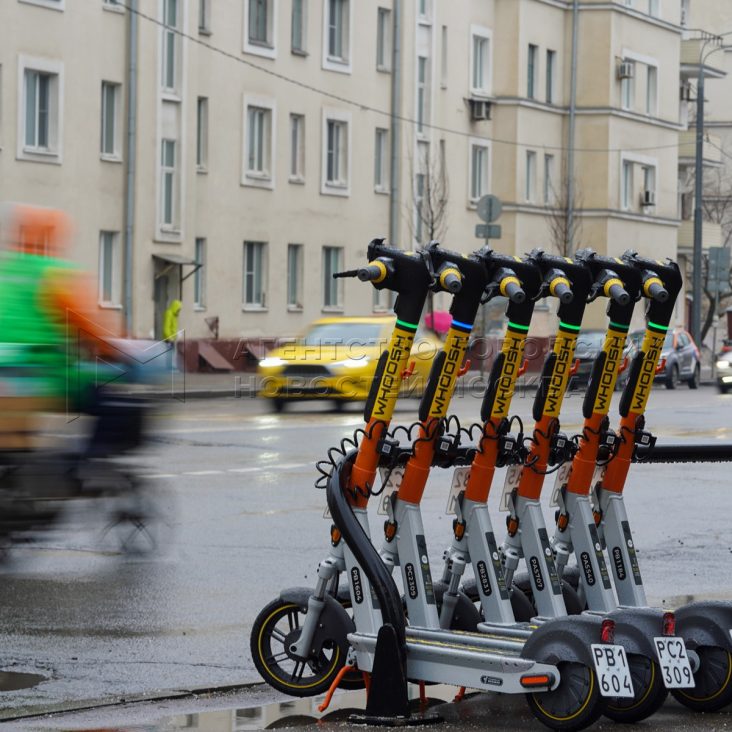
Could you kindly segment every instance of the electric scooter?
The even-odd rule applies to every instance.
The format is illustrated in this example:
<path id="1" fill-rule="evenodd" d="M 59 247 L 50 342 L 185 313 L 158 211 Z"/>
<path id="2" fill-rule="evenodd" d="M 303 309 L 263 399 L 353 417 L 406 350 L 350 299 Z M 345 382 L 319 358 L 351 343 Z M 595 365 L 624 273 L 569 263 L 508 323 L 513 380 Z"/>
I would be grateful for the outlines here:
<path id="1" fill-rule="evenodd" d="M 362 614 L 360 626 L 374 632 L 379 626 L 365 625 L 379 612 L 376 597 L 372 592 L 362 592 L 361 573 L 334 523 L 330 531 L 330 553 L 318 566 L 316 589 L 298 587 L 286 589 L 260 612 L 253 625 L 250 646 L 255 665 L 265 681 L 278 690 L 294 696 L 315 696 L 328 690 L 345 664 L 349 649 L 347 636 L 356 628 L 346 609 L 351 603 L 338 598 L 339 577 L 351 566 L 350 580 L 356 588 L 354 607 L 368 607 Z M 388 432 L 403 376 L 408 373 L 412 346 L 428 293 L 432 290 L 454 293 L 461 288 L 461 274 L 440 250 L 409 252 L 386 246 L 383 239 L 374 239 L 368 246 L 369 265 L 337 276 L 354 276 L 379 290 L 387 289 L 397 294 L 394 309 L 396 320 L 388 346 L 380 356 L 365 411 L 365 428 L 329 452 L 343 458 L 350 447 L 356 454 L 350 466 L 348 488 L 356 515 L 368 534 L 367 507 L 383 452 L 389 446 Z M 343 688 L 362 688 L 364 683 L 360 672 L 348 672 L 338 679 Z M 333 469 L 332 459 L 318 464 L 322 478 L 328 479 Z"/>
<path id="2" fill-rule="evenodd" d="M 665 264 L 641 257 L 635 252 L 627 251 L 622 260 L 642 272 L 644 292 L 649 294 L 663 288 L 670 294 L 666 300 L 656 297 L 650 300 L 646 316 L 646 328 L 642 346 L 632 365 L 619 407 L 621 418 L 615 437 L 619 449 L 609 456 L 607 450 L 601 451 L 593 480 L 591 500 L 602 546 L 606 549 L 620 605 L 643 608 L 647 602 L 633 536 L 624 503 L 623 494 L 631 461 L 637 451 L 652 451 L 656 438 L 646 430 L 644 414 L 655 375 L 659 368 L 660 354 L 673 312 L 674 302 L 682 286 L 678 265 L 669 261 Z M 663 677 L 673 696 L 681 703 L 695 711 L 717 711 L 732 702 L 732 604 L 720 602 L 695 602 L 677 609 L 675 613 L 675 633 L 685 643 L 694 679 L 689 678 L 689 664 L 683 662 L 684 648 L 667 645 L 658 650 L 664 654 Z M 586 577 L 577 571 L 575 582 L 580 582 L 580 592 L 586 585 Z M 585 593 L 591 608 L 592 600 L 589 593 Z"/>

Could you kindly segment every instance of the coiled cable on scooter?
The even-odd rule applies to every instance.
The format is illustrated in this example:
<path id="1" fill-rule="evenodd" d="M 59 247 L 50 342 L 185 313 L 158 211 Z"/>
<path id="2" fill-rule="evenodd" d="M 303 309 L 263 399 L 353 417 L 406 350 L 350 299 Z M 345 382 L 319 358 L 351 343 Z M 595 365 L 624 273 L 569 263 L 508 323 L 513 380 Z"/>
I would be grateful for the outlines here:
<path id="1" fill-rule="evenodd" d="M 551 452 L 560 456 L 556 458 L 552 467 L 547 469 L 541 470 L 535 466 L 540 456 L 536 455 L 524 462 L 525 467 L 540 475 L 549 475 L 558 471 L 562 465 L 572 459 L 576 451 L 576 445 L 573 440 L 566 438 L 566 447 L 557 450 L 554 444 L 556 438 L 559 434 L 560 423 L 558 419 L 554 418 L 550 422 L 546 433 L 536 426 L 532 436 L 524 437 L 524 443 L 529 443 L 534 445 L 538 445 L 537 435 L 543 438 L 551 444 Z M 559 455 L 562 451 L 565 455 Z"/>
<path id="2" fill-rule="evenodd" d="M 389 434 L 386 429 L 387 423 L 382 421 L 374 421 L 369 425 L 368 429 L 360 428 L 356 429 L 351 436 L 344 437 L 338 444 L 330 447 L 327 451 L 327 459 L 321 460 L 316 462 L 315 467 L 319 475 L 314 484 L 317 489 L 325 489 L 332 475 L 333 471 L 352 450 L 357 449 L 361 441 L 364 437 L 372 439 L 377 428 L 384 429 L 384 433 Z"/>

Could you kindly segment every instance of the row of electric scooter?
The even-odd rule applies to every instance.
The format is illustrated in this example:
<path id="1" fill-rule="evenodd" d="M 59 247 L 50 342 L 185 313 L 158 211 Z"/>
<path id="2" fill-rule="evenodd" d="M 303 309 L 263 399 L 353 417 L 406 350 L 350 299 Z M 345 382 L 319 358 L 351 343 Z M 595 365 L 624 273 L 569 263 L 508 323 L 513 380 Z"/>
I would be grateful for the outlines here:
<path id="1" fill-rule="evenodd" d="M 682 280 L 676 263 L 646 259 L 631 251 L 612 259 L 584 249 L 570 259 L 535 250 L 522 259 L 485 248 L 467 256 L 433 244 L 411 253 L 374 241 L 369 245 L 367 266 L 343 273 L 396 293 L 396 319 L 390 342 L 379 359 L 361 430 L 329 451 L 327 460 L 319 464 L 332 521 L 329 554 L 318 566 L 316 587 L 287 589 L 256 618 L 251 637 L 252 658 L 263 678 L 275 688 L 295 696 L 310 696 L 340 688 L 368 688 L 365 723 L 400 723 L 410 717 L 406 682 L 443 683 L 476 690 L 525 695 L 534 716 L 551 729 L 580 730 L 604 715 L 621 723 L 646 719 L 662 705 L 669 691 L 684 705 L 698 711 L 717 711 L 732 701 L 732 604 L 699 601 L 670 612 L 648 607 L 623 495 L 631 463 L 639 452 L 651 450 L 656 440 L 645 428 L 644 414 Z M 493 362 L 477 424 L 466 429 L 447 411 L 464 363 L 479 305 L 499 295 L 508 299 L 503 347 Z M 391 427 L 391 420 L 424 306 L 430 291 L 452 294 L 452 323 L 441 351 L 436 355 L 414 425 Z M 571 437 L 562 431 L 559 412 L 575 365 L 574 353 L 586 305 L 600 296 L 607 299 L 607 331 L 584 398 L 582 433 Z M 558 330 L 542 371 L 533 406 L 534 427 L 527 430 L 510 409 L 518 378 L 525 371 L 524 349 L 535 307 L 544 297 L 558 300 Z M 431 470 L 452 470 L 449 507 L 455 516 L 439 582 L 432 579 L 420 504 Z M 507 516 L 506 536 L 500 544 L 489 516 L 488 499 L 495 470 L 507 467 L 501 502 Z M 634 307 L 645 304 L 646 328 L 642 346 L 630 365 L 623 354 Z M 370 534 L 367 506 L 374 495 L 386 517 L 378 551 Z M 624 367 L 630 372 L 619 402 L 620 424 L 612 430 L 608 413 L 617 379 Z M 555 480 L 551 503 L 557 508 L 552 527 L 547 527 L 539 499 L 547 476 Z M 401 569 L 403 596 L 392 579 L 396 566 Z M 527 572 L 517 573 L 522 558 Z"/>

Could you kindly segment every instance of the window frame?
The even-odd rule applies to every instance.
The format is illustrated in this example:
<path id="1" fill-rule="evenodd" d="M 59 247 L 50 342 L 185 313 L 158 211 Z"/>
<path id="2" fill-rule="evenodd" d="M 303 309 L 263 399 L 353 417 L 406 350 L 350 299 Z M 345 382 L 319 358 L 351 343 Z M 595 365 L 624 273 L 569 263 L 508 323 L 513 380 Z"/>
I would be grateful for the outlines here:
<path id="1" fill-rule="evenodd" d="M 658 91 L 659 69 L 657 65 L 651 64 L 645 64 L 646 74 L 646 87 L 645 112 L 648 116 L 654 117 L 658 117 Z"/>
<path id="2" fill-rule="evenodd" d="M 33 57 L 21 54 L 18 59 L 17 102 L 17 138 L 16 156 L 18 160 L 57 164 L 61 164 L 63 160 L 64 106 L 64 62 L 44 58 Z M 46 148 L 26 145 L 27 98 L 26 73 L 44 74 L 51 77 L 49 85 L 48 118 L 48 133 L 49 143 Z"/>
<path id="3" fill-rule="evenodd" d="M 274 98 L 249 95 L 245 95 L 243 103 L 243 127 L 242 170 L 241 185 L 263 188 L 273 189 L 275 185 L 276 155 L 276 133 L 277 128 L 276 105 Z M 258 109 L 268 114 L 268 122 L 264 141 L 263 156 L 266 170 L 262 171 L 249 167 L 251 134 L 249 109 Z"/>
<path id="4" fill-rule="evenodd" d="M 301 312 L 304 310 L 303 303 L 303 285 L 304 263 L 304 245 L 301 243 L 288 243 L 287 254 L 286 304 L 288 312 Z M 294 274 L 291 267 L 292 263 L 291 253 L 296 252 L 295 263 L 295 269 Z M 293 294 L 293 284 L 294 286 L 294 298 L 290 296 Z"/>
<path id="5" fill-rule="evenodd" d="M 211 20 L 212 0 L 198 0 L 199 4 L 198 13 L 198 32 L 202 35 L 212 35 L 211 24 Z"/>
<path id="6" fill-rule="evenodd" d="M 377 71 L 391 73 L 392 49 L 392 9 L 385 7 L 377 6 L 377 30 L 376 53 L 376 67 Z"/>
<path id="7" fill-rule="evenodd" d="M 537 161 L 537 154 L 536 150 L 526 150 L 525 161 L 525 173 L 524 200 L 528 203 L 536 203 Z"/>
<path id="8" fill-rule="evenodd" d="M 544 153 L 544 170 L 543 193 L 543 200 L 545 206 L 553 206 L 556 202 L 556 192 L 554 186 L 554 179 L 556 171 L 556 157 L 554 154 Z"/>
<path id="9" fill-rule="evenodd" d="M 491 185 L 492 148 L 490 140 L 482 138 L 469 138 L 468 143 L 468 206 L 473 209 L 481 197 L 490 193 Z M 476 148 L 485 152 L 485 161 L 482 166 L 480 179 L 481 185 L 481 190 L 476 192 L 474 187 L 475 177 L 475 162 L 474 152 Z"/>
<path id="10" fill-rule="evenodd" d="M 353 8 L 350 0 L 323 0 L 323 18 L 322 69 L 347 74 L 352 73 L 353 43 L 353 24 L 352 20 Z M 344 16 L 346 28 L 343 32 L 342 43 L 345 48 L 345 54 L 340 57 L 330 54 L 330 7 L 331 2 L 340 2 L 347 9 Z"/>
<path id="11" fill-rule="evenodd" d="M 278 3 L 274 0 L 263 0 L 266 8 L 266 33 L 267 37 L 266 41 L 262 41 L 250 38 L 250 19 L 252 3 L 260 0 L 244 0 L 243 25 L 243 52 L 267 58 L 275 59 L 277 54 L 278 10 Z"/>
<path id="12" fill-rule="evenodd" d="M 493 65 L 492 61 L 493 47 L 493 38 L 491 29 L 482 26 L 474 25 L 470 25 L 470 34 L 469 87 L 471 95 L 482 97 L 488 97 L 492 95 L 493 73 Z M 476 40 L 487 41 L 487 57 L 484 61 L 481 75 L 484 77 L 482 86 L 475 85 L 476 75 Z"/>
<path id="13" fill-rule="evenodd" d="M 180 183 L 180 145 L 178 140 L 170 138 L 161 138 L 160 151 L 160 230 L 166 233 L 176 233 L 180 231 L 179 214 L 180 203 L 178 199 L 178 194 Z M 166 164 L 166 143 L 172 143 L 173 147 L 173 165 Z M 167 180 L 171 180 L 170 199 L 170 221 L 166 220 L 167 208 Z"/>
<path id="14" fill-rule="evenodd" d="M 162 42 L 160 86 L 164 94 L 178 97 L 180 92 L 181 76 L 182 50 L 181 37 L 177 31 L 180 31 L 183 9 L 183 0 L 162 0 L 162 13 L 161 26 Z M 171 3 L 175 4 L 176 11 L 175 18 L 175 25 L 169 25 L 168 20 L 168 9 Z M 168 83 L 171 79 L 171 74 L 169 60 L 169 51 L 172 47 L 172 86 Z"/>
<path id="15" fill-rule="evenodd" d="M 122 309 L 122 268 L 120 238 L 120 232 L 111 230 L 100 230 L 99 235 L 98 258 L 98 307 L 105 309 Z M 106 266 L 109 258 L 105 244 L 111 244 L 110 299 L 105 299 Z"/>
<path id="16" fill-rule="evenodd" d="M 556 68 L 558 55 L 556 50 L 552 49 L 546 49 L 545 88 L 545 100 L 547 104 L 556 104 Z"/>
<path id="17" fill-rule="evenodd" d="M 307 21 L 308 15 L 307 0 L 292 0 L 290 19 L 291 23 L 290 31 L 290 43 L 291 53 L 298 55 L 307 55 Z M 296 45 L 295 33 L 296 25 L 296 5 L 299 5 L 300 10 L 299 27 L 299 45 Z"/>
<path id="18" fill-rule="evenodd" d="M 61 12 L 65 11 L 65 6 L 66 0 L 18 0 L 19 2 Z"/>
<path id="19" fill-rule="evenodd" d="M 376 193 L 389 194 L 389 165 L 388 161 L 389 143 L 389 128 L 376 127 L 374 139 L 374 189 Z"/>
<path id="20" fill-rule="evenodd" d="M 102 160 L 114 162 L 121 162 L 122 158 L 121 129 L 121 95 L 122 85 L 117 82 L 102 80 L 101 87 L 102 92 L 100 120 L 101 124 L 100 157 Z M 112 134 L 112 152 L 106 151 L 106 123 L 108 118 L 107 99 L 105 92 L 110 87 L 113 91 Z"/>
<path id="21" fill-rule="evenodd" d="M 539 56 L 539 47 L 537 44 L 529 43 L 527 57 L 527 75 L 526 79 L 527 83 L 527 99 L 536 100 L 537 96 L 537 80 L 539 73 L 539 66 L 538 62 Z"/>
<path id="22" fill-rule="evenodd" d="M 266 286 L 268 282 L 268 242 L 259 240 L 244 240 L 242 251 L 243 255 L 242 266 L 242 311 L 262 312 L 267 310 Z M 253 251 L 259 251 L 259 284 L 259 300 L 248 300 L 248 280 L 249 275 L 248 264 L 248 249 L 250 245 Z M 252 269 L 252 279 L 253 295 L 256 295 L 257 283 L 255 279 L 256 271 Z M 252 265 L 256 268 L 256 260 Z"/>
<path id="23" fill-rule="evenodd" d="M 422 55 L 418 55 L 416 67 L 415 102 L 415 118 L 416 124 L 415 131 L 418 139 L 425 139 L 428 135 L 431 113 L 429 61 L 429 57 Z M 422 71 L 424 71 L 424 78 L 422 78 Z"/>
<path id="24" fill-rule="evenodd" d="M 332 109 L 323 109 L 321 145 L 322 150 L 321 167 L 321 194 L 327 195 L 350 196 L 351 192 L 352 148 L 352 116 L 350 112 Z M 329 179 L 328 174 L 329 143 L 328 136 L 328 126 L 331 121 L 345 126 L 346 132 L 345 138 L 346 148 L 343 160 L 346 166 L 345 181 L 335 182 Z"/>
<path id="25" fill-rule="evenodd" d="M 195 311 L 202 311 L 206 310 L 206 280 L 207 258 L 207 241 L 206 237 L 196 237 L 194 243 L 194 258 L 197 264 L 202 265 L 196 269 L 193 276 L 193 306 Z"/>
<path id="26" fill-rule="evenodd" d="M 290 123 L 289 130 L 290 149 L 289 162 L 289 173 L 288 178 L 289 182 L 301 184 L 305 182 L 305 115 L 301 113 L 290 113 L 289 118 Z"/>
<path id="27" fill-rule="evenodd" d="M 649 168 L 652 172 L 654 186 L 652 190 L 658 194 L 659 163 L 657 158 L 647 156 L 634 153 L 628 153 L 622 152 L 620 156 L 620 210 L 651 216 L 641 204 L 639 192 L 636 188 L 637 166 L 642 169 Z M 627 187 L 626 166 L 629 168 L 630 191 Z M 645 174 L 643 184 L 646 185 Z M 658 200 L 655 205 L 658 206 Z"/>
<path id="28" fill-rule="evenodd" d="M 203 173 L 208 171 L 209 153 L 209 97 L 205 96 L 198 96 L 196 100 L 196 166 L 197 172 Z"/>
<path id="29" fill-rule="evenodd" d="M 341 312 L 344 310 L 343 296 L 343 279 L 333 279 L 332 274 L 344 268 L 344 263 L 345 248 L 341 246 L 325 245 L 322 248 L 322 279 L 323 287 L 322 312 Z M 335 263 L 328 262 L 329 256 L 332 252 L 338 255 Z M 335 303 L 328 303 L 329 295 L 335 293 Z"/>

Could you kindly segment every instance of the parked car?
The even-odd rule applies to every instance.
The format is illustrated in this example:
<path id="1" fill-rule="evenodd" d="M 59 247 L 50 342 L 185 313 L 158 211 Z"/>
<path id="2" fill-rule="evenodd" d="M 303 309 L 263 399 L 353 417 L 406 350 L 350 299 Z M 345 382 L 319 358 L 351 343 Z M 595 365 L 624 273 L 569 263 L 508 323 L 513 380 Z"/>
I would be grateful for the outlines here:
<path id="1" fill-rule="evenodd" d="M 732 339 L 726 339 L 723 344 L 719 354 L 718 354 L 716 363 L 717 385 L 720 393 L 725 394 L 732 388 Z"/>
<path id="2" fill-rule="evenodd" d="M 600 330 L 589 330 L 581 332 L 577 339 L 575 354 L 575 359 L 579 361 L 578 369 L 571 381 L 571 388 L 586 388 L 589 383 L 595 358 L 602 348 L 606 335 L 606 331 Z M 626 366 L 619 375 L 615 387 L 616 391 L 622 390 L 627 382 L 629 374 L 629 365 L 638 349 L 632 339 L 627 338 L 623 356 L 629 358 Z"/>
<path id="3" fill-rule="evenodd" d="M 388 344 L 396 318 L 387 316 L 367 317 L 337 317 L 320 319 L 312 323 L 302 336 L 271 351 L 259 362 L 258 373 L 261 378 L 260 396 L 271 400 L 275 411 L 282 411 L 288 402 L 302 400 L 333 400 L 339 409 L 347 401 L 365 400 L 369 393 L 379 357 Z M 413 374 L 402 380 L 402 393 L 422 395 L 435 354 L 441 349 L 442 343 L 433 333 L 420 330 L 415 338 L 410 364 L 414 364 Z"/>
<path id="4" fill-rule="evenodd" d="M 698 388 L 700 379 L 701 361 L 700 353 L 690 334 L 685 329 L 675 329 L 668 332 L 665 339 L 661 355 L 661 363 L 665 360 L 665 369 L 656 375 L 656 380 L 660 381 L 669 389 L 675 389 L 681 382 L 685 382 L 692 389 Z M 644 331 L 636 331 L 630 334 L 636 346 L 640 349 L 643 339 Z"/>

